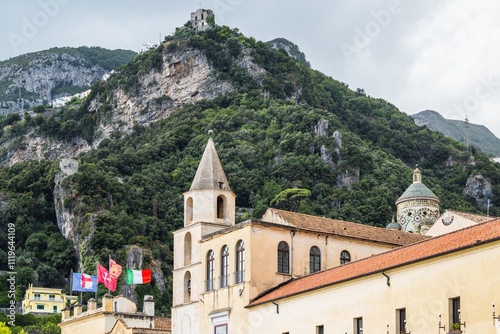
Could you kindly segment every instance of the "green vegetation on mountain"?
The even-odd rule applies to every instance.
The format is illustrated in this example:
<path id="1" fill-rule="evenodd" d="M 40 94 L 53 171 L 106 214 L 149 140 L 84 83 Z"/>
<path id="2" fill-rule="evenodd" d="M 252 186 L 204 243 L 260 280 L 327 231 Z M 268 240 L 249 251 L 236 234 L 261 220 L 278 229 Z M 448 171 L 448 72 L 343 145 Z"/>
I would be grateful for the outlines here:
<path id="1" fill-rule="evenodd" d="M 77 228 L 82 234 L 91 236 L 90 249 L 81 250 L 85 256 L 106 263 L 110 253 L 118 263 L 125 263 L 128 245 L 139 245 L 145 249 L 144 268 L 154 262 L 159 263 L 166 278 L 166 292 L 162 293 L 155 284 L 138 287 L 137 294 L 154 294 L 159 311 L 169 315 L 171 299 L 172 231 L 181 227 L 183 220 L 183 193 L 189 189 L 211 130 L 222 163 L 232 189 L 237 194 L 238 220 L 259 216 L 273 203 L 306 213 L 383 227 L 391 221 L 397 199 L 411 182 L 411 172 L 417 163 L 423 173 L 425 182 L 441 200 L 442 207 L 473 212 L 484 212 L 472 197 L 461 193 L 470 174 L 481 174 L 493 183 L 492 215 L 500 215 L 500 165 L 491 163 L 481 152 L 473 151 L 475 163 L 470 163 L 470 156 L 463 145 L 443 135 L 415 125 L 411 118 L 386 101 L 366 96 L 361 89 L 353 91 L 346 85 L 309 68 L 286 53 L 226 27 L 217 27 L 198 33 L 188 29 L 180 30 L 159 47 L 136 57 L 107 80 L 94 86 L 88 98 L 65 107 L 52 117 L 0 116 L 1 159 L 23 146 L 18 138 L 30 132 L 52 140 L 68 142 L 80 137 L 92 143 L 98 135 L 98 125 L 107 123 L 113 110 L 113 92 L 120 88 L 131 94 L 140 94 L 139 78 L 163 67 L 170 54 L 202 49 L 214 68 L 216 80 L 229 81 L 234 89 L 230 92 L 182 106 L 167 118 L 145 126 L 136 125 L 130 135 L 116 131 L 110 137 L 102 140 L 97 148 L 79 157 L 80 171 L 63 181 L 72 194 L 64 199 L 64 206 L 73 209 L 81 220 Z M 24 270 L 26 279 L 19 282 L 19 297 L 30 278 L 43 286 L 62 286 L 76 260 L 73 249 L 58 231 L 54 205 L 54 178 L 59 166 L 55 161 L 20 163 L 0 169 L 0 206 L 3 218 L 0 224 L 0 244 L 7 244 L 5 225 L 16 224 L 17 271 Z M 254 77 L 241 66 L 242 55 L 247 55 L 265 71 L 262 77 Z M 2 248 L 0 252 L 0 268 L 6 267 L 7 255 Z M 88 112 L 92 100 L 102 103 L 97 111 Z M 84 263 L 84 270 L 92 270 L 93 263 Z"/>
<path id="2" fill-rule="evenodd" d="M 67 54 L 76 56 L 82 59 L 83 62 L 90 66 L 98 65 L 109 71 L 118 67 L 123 64 L 125 64 L 133 58 L 136 54 L 134 51 L 118 49 L 116 50 L 111 50 L 99 47 L 91 47 L 83 46 L 78 48 L 68 47 L 56 47 L 41 51 L 24 54 L 7 60 L 0 61 L 0 66 L 11 65 L 15 65 L 20 67 L 27 66 L 32 61 L 45 56 Z"/>
<path id="3" fill-rule="evenodd" d="M 466 132 L 466 122 L 463 120 L 454 120 L 446 119 L 435 111 L 429 110 L 425 110 L 411 116 L 417 125 L 426 126 L 431 130 L 441 132 L 446 136 L 450 137 L 459 142 L 465 144 Z M 469 145 L 479 148 L 483 152 L 500 158 L 500 139 L 496 137 L 493 133 L 484 126 L 468 123 L 468 129 Z"/>
<path id="4" fill-rule="evenodd" d="M 299 48 L 297 45 L 288 40 L 284 38 L 276 38 L 266 43 L 268 43 L 272 48 L 277 49 L 284 49 L 288 54 L 290 56 L 294 58 L 305 65 L 309 68 L 310 68 L 310 63 L 307 61 L 306 56 Z"/>

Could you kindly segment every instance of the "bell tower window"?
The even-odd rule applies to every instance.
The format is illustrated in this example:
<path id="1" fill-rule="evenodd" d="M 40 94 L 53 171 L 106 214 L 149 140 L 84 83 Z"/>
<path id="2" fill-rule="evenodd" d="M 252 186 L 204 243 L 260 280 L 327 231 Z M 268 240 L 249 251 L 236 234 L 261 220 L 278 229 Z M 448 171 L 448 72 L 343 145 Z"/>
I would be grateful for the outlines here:
<path id="1" fill-rule="evenodd" d="M 220 219 L 224 219 L 226 215 L 225 214 L 226 209 L 225 206 L 225 200 L 223 196 L 218 196 L 217 199 L 217 218 Z"/>
<path id="2" fill-rule="evenodd" d="M 185 274 L 184 279 L 184 303 L 187 303 L 191 301 L 191 275 L 189 271 L 188 270 Z"/>
<path id="3" fill-rule="evenodd" d="M 191 264 L 192 245 L 191 234 L 192 233 L 187 232 L 184 239 L 184 265 L 187 265 Z"/>
<path id="4" fill-rule="evenodd" d="M 186 206 L 185 210 L 186 212 L 186 225 L 189 225 L 193 223 L 193 198 L 191 197 L 189 197 L 186 202 Z"/>

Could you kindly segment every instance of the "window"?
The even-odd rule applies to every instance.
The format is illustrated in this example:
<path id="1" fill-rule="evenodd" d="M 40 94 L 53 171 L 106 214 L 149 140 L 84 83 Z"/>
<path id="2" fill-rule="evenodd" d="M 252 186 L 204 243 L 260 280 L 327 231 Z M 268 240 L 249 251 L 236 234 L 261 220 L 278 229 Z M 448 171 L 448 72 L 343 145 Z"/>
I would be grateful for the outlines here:
<path id="1" fill-rule="evenodd" d="M 229 248 L 226 244 L 222 249 L 221 258 L 221 277 L 220 286 L 221 288 L 226 287 L 228 286 L 229 268 Z"/>
<path id="2" fill-rule="evenodd" d="M 184 279 L 184 288 L 185 286 L 184 293 L 184 303 L 187 303 L 191 301 L 191 275 L 189 271 L 188 270 L 185 274 Z"/>
<path id="3" fill-rule="evenodd" d="M 57 307 L 55 304 L 53 307 L 53 313 L 57 313 Z"/>
<path id="4" fill-rule="evenodd" d="M 220 219 L 224 219 L 225 217 L 225 201 L 223 197 L 224 196 L 218 196 L 217 199 L 217 218 Z"/>
<path id="5" fill-rule="evenodd" d="M 320 271 L 321 269 L 321 253 L 319 248 L 315 246 L 312 246 L 310 250 L 310 273 L 314 273 Z"/>
<path id="6" fill-rule="evenodd" d="M 37 310 L 44 310 L 44 305 L 37 305 Z"/>
<path id="7" fill-rule="evenodd" d="M 40 294 L 39 293 L 35 293 L 34 295 L 34 299 L 36 300 L 40 300 Z"/>
<path id="8" fill-rule="evenodd" d="M 324 326 L 322 325 L 318 325 L 320 326 L 316 326 L 316 334 L 324 334 Z"/>
<path id="9" fill-rule="evenodd" d="M 350 253 L 348 251 L 344 250 L 343 250 L 340 255 L 340 264 L 345 264 L 350 262 L 351 260 Z"/>
<path id="10" fill-rule="evenodd" d="M 189 197 L 186 202 L 186 221 L 186 225 L 190 225 L 193 221 L 193 198 Z"/>
<path id="11" fill-rule="evenodd" d="M 51 294 L 49 296 L 49 301 L 55 301 L 55 295 Z"/>
<path id="12" fill-rule="evenodd" d="M 406 333 L 406 310 L 407 309 L 404 308 L 396 310 L 396 327 L 398 330 L 397 334 L 398 333 Z"/>
<path id="13" fill-rule="evenodd" d="M 216 325 L 214 328 L 214 334 L 227 334 L 227 324 L 223 324 L 219 325 Z"/>
<path id="14" fill-rule="evenodd" d="M 460 328 L 461 318 L 460 301 L 460 297 L 458 297 L 450 299 L 450 319 L 451 323 L 450 324 L 450 329 L 453 324 L 458 324 L 459 330 Z"/>
<path id="15" fill-rule="evenodd" d="M 206 277 L 206 290 L 209 291 L 213 290 L 214 288 L 214 253 L 211 249 L 207 254 L 207 258 Z"/>
<path id="16" fill-rule="evenodd" d="M 278 267 L 277 269 L 278 273 L 289 273 L 289 248 L 288 244 L 284 241 L 281 241 L 278 245 L 278 252 L 277 257 L 278 263 Z"/>
<path id="17" fill-rule="evenodd" d="M 184 243 L 184 264 L 185 266 L 191 264 L 192 245 L 191 234 L 192 233 L 188 232 L 185 234 Z"/>
<path id="18" fill-rule="evenodd" d="M 244 247 L 244 243 L 241 239 L 237 244 L 236 251 L 236 268 L 235 283 L 240 283 L 244 281 L 244 260 L 245 262 L 244 253 L 245 249 Z"/>
<path id="19" fill-rule="evenodd" d="M 354 333 L 357 334 L 362 334 L 363 332 L 363 322 L 362 317 L 358 318 L 355 318 L 354 321 Z"/>

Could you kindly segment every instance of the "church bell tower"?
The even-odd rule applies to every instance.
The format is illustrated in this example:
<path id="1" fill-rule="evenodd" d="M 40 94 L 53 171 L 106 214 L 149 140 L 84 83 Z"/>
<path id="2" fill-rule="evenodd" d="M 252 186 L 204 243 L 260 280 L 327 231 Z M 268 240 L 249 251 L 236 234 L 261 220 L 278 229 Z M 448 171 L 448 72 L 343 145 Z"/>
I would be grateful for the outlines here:
<path id="1" fill-rule="evenodd" d="M 174 232 L 174 259 L 173 282 L 172 333 L 196 333 L 200 331 L 199 325 L 200 313 L 200 294 L 203 290 L 204 270 L 201 265 L 203 257 L 207 254 L 200 254 L 199 242 L 206 235 L 234 225 L 235 221 L 235 201 L 236 195 L 232 192 L 223 169 L 212 139 L 211 137 L 207 144 L 190 188 L 184 195 L 184 227 Z"/>

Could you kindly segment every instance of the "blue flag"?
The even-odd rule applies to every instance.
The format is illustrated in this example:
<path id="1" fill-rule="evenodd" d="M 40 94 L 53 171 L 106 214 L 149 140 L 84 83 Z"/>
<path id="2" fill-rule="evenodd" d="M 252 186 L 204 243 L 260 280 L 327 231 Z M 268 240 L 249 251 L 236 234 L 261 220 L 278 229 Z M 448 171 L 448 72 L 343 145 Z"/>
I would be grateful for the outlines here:
<path id="1" fill-rule="evenodd" d="M 72 281 L 72 291 L 92 292 L 96 292 L 97 290 L 98 285 L 97 281 L 97 277 L 82 273 L 73 273 Z"/>

